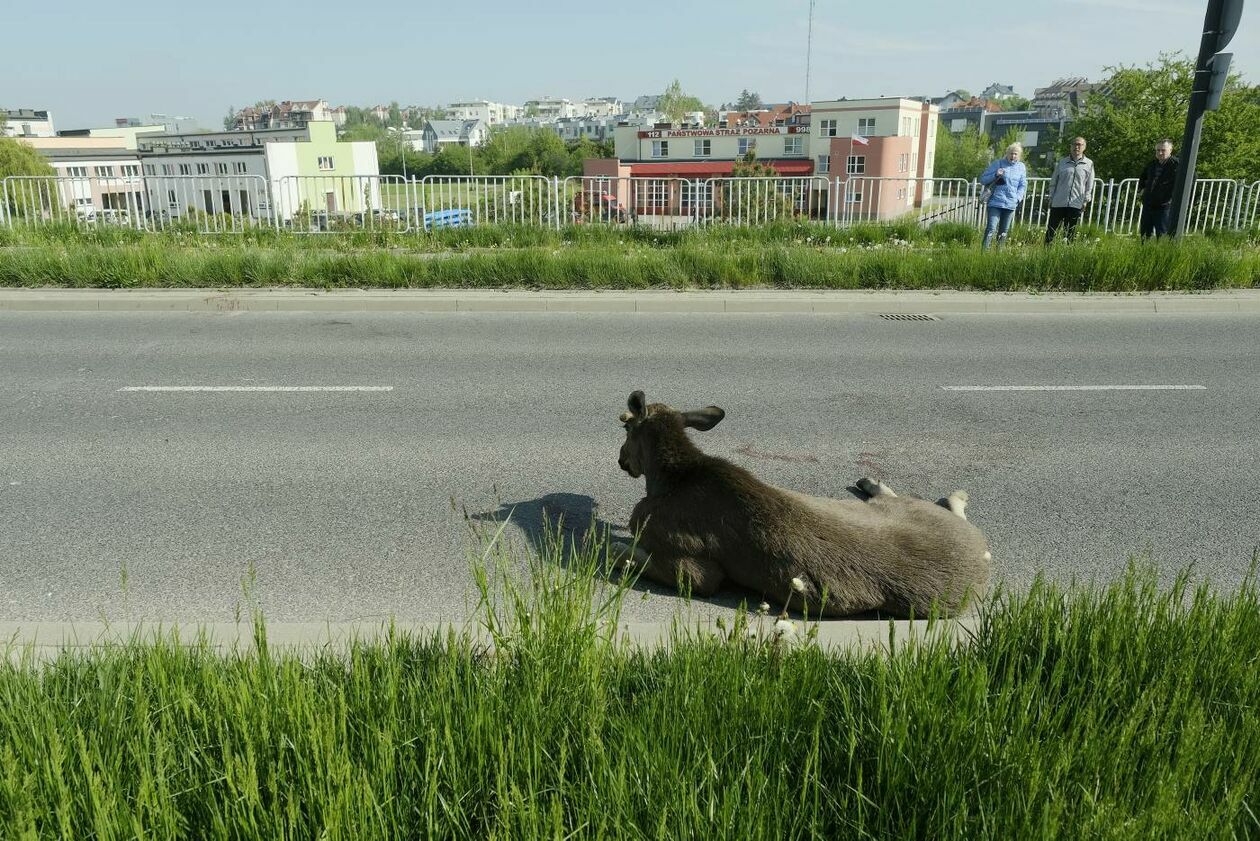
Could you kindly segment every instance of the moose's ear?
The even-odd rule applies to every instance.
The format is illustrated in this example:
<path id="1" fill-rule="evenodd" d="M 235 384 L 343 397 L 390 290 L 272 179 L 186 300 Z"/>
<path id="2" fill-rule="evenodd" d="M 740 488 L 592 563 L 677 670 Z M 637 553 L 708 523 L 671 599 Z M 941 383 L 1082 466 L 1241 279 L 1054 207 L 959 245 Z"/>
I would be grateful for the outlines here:
<path id="1" fill-rule="evenodd" d="M 641 418 L 646 415 L 646 408 L 645 395 L 642 390 L 635 390 L 629 397 L 627 405 L 631 413 L 636 416 Z"/>
<path id="2" fill-rule="evenodd" d="M 716 406 L 709 406 L 702 409 L 689 411 L 683 414 L 684 426 L 695 428 L 701 431 L 708 431 L 718 424 L 725 416 L 724 410 Z"/>

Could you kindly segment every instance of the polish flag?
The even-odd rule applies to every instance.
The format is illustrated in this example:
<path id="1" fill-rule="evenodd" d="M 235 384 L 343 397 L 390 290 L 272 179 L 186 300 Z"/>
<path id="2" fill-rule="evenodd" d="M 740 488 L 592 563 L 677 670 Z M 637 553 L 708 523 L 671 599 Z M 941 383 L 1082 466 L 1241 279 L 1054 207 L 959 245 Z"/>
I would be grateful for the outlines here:
<path id="1" fill-rule="evenodd" d="M 853 145 L 859 145 L 866 146 L 870 144 L 868 138 L 862 136 L 854 133 L 851 137 L 851 141 Z"/>

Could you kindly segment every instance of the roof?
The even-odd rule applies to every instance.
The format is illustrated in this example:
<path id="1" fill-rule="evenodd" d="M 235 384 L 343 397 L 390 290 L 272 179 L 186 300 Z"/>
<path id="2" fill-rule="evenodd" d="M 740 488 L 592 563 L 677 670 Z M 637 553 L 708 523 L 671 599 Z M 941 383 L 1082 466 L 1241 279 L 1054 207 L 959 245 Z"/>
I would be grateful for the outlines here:
<path id="1" fill-rule="evenodd" d="M 646 176 L 679 177 L 702 176 L 714 177 L 731 174 L 736 161 L 680 161 L 678 162 L 649 162 L 641 163 L 629 162 L 631 177 Z M 807 176 L 813 174 L 813 161 L 798 159 L 787 160 L 759 159 L 758 163 L 771 166 L 782 176 Z"/>

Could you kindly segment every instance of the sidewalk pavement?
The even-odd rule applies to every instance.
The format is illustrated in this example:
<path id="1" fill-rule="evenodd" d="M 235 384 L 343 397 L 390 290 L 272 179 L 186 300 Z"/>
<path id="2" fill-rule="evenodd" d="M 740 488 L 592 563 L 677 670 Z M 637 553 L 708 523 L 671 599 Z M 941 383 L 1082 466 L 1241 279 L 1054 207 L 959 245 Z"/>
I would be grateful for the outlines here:
<path id="1" fill-rule="evenodd" d="M 13 663 L 28 655 L 43 662 L 65 651 L 87 652 L 94 648 L 137 641 L 150 642 L 157 638 L 195 646 L 203 636 L 208 646 L 220 652 L 245 651 L 254 648 L 254 629 L 247 617 L 238 623 L 124 622 L 0 622 L 0 648 Z M 899 646 L 913 639 L 939 638 L 966 643 L 976 632 L 980 621 L 973 616 L 937 621 L 930 626 L 928 620 L 828 620 L 818 623 L 817 644 L 828 651 L 888 652 L 890 643 Z M 391 631 L 388 621 L 325 623 L 317 622 L 265 623 L 268 647 L 297 653 L 346 652 L 352 642 L 382 641 Z M 655 648 L 671 641 L 671 624 L 662 622 L 621 622 L 618 637 L 633 645 Z M 453 623 L 396 621 L 392 627 L 395 633 L 422 639 L 434 633 L 461 632 L 462 626 Z M 679 619 L 690 635 L 725 636 L 712 617 Z M 750 623 L 765 638 L 774 637 L 776 616 L 752 617 Z M 475 623 L 466 629 L 479 642 L 490 644 L 490 636 Z M 814 624 L 807 624 L 794 617 L 794 638 L 797 643 Z M 733 611 L 727 622 L 735 620 Z"/>
<path id="2" fill-rule="evenodd" d="M 215 289 L 210 288 L 113 290 L 109 289 L 0 288 L 0 311 L 72 312 L 76 311 L 275 312 L 557 312 L 618 313 L 647 312 L 764 314 L 768 313 L 1007 314 L 1121 314 L 1125 313 L 1220 314 L 1260 313 L 1260 289 L 1115 294 L 1111 293 L 1026 293 L 931 291 L 780 291 L 776 290 L 666 291 L 560 291 L 443 289 L 435 290 L 320 290 L 301 288 Z"/>

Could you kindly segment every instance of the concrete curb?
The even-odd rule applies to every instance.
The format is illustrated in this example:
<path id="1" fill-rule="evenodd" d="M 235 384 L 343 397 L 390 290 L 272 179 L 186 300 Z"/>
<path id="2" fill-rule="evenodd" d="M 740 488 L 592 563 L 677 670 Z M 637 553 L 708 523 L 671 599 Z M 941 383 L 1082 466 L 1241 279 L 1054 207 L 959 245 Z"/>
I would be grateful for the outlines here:
<path id="1" fill-rule="evenodd" d="M 44 661 L 64 651 L 88 652 L 94 648 L 138 641 L 150 642 L 157 638 L 179 641 L 181 645 L 195 645 L 203 637 L 209 646 L 223 653 L 254 647 L 254 632 L 249 620 L 238 623 L 132 622 L 0 622 L 0 650 L 7 648 L 10 661 L 20 660 L 26 651 Z M 898 645 L 912 640 L 939 639 L 966 642 L 979 626 L 975 616 L 935 622 L 930 628 L 927 620 L 831 620 L 818 623 L 817 644 L 828 651 L 887 652 L 891 638 Z M 325 651 L 345 652 L 352 641 L 381 641 L 391 630 L 388 622 L 266 623 L 268 647 L 297 653 Z M 658 647 L 670 641 L 672 625 L 661 622 L 622 622 L 618 633 L 624 641 L 640 646 Z M 446 622 L 395 622 L 393 627 L 397 634 L 423 638 L 435 633 L 459 632 L 467 626 Z M 679 621 L 691 634 L 724 635 L 713 617 Z M 775 617 L 753 617 L 751 623 L 766 638 L 774 635 Z M 477 640 L 489 643 L 490 637 L 477 626 L 470 629 Z M 811 627 L 796 619 L 795 624 L 798 639 Z"/>
<path id="2" fill-rule="evenodd" d="M 106 290 L 100 289 L 0 288 L 0 311 L 73 312 L 397 312 L 401 313 L 504 312 L 610 313 L 851 314 L 869 313 L 976 314 L 1221 314 L 1260 313 L 1260 289 L 1178 293 L 1103 294 L 1099 293 L 1016 293 L 892 291 L 643 291 L 415 290 L 187 289 Z"/>

